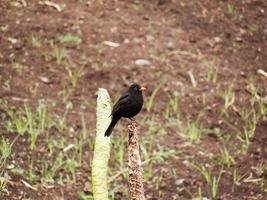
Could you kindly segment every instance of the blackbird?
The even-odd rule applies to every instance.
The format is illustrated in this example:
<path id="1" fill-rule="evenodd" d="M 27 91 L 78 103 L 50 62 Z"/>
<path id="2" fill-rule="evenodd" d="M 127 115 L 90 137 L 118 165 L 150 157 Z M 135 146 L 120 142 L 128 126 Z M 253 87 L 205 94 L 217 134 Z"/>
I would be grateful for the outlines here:
<path id="1" fill-rule="evenodd" d="M 110 136 L 117 122 L 123 117 L 127 118 L 131 118 L 138 114 L 142 108 L 143 104 L 143 98 L 142 91 L 144 91 L 147 89 L 144 87 L 139 86 L 141 85 L 136 84 L 132 84 L 129 88 L 126 94 L 120 97 L 116 104 L 114 106 L 111 114 L 112 118 L 112 120 L 110 124 L 105 133 L 105 136 L 108 137 Z"/>

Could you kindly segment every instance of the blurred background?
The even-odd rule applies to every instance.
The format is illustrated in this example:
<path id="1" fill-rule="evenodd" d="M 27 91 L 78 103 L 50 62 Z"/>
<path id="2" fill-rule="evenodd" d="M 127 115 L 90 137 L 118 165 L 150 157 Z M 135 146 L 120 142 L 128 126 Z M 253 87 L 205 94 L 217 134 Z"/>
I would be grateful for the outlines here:
<path id="1" fill-rule="evenodd" d="M 61 0 L 55 1 L 35 0 L 0 0 L 0 135 L 0 198 L 5 199 L 92 199 L 91 176 L 91 164 L 95 133 L 96 96 L 98 88 L 107 88 L 114 103 L 130 84 L 136 82 L 146 87 L 145 105 L 141 113 L 136 117 L 140 130 L 141 153 L 144 171 L 146 199 L 164 200 L 189 199 L 225 199 L 230 200 L 251 199 L 264 200 L 267 196 L 267 121 L 267 2 L 263 0 L 189 0 L 148 0 L 144 1 L 132 0 Z M 112 152 L 110 162 L 110 199 L 127 199 L 127 182 L 128 178 L 126 160 L 127 137 L 126 130 L 127 120 L 123 120 L 115 129 L 112 139 Z"/>

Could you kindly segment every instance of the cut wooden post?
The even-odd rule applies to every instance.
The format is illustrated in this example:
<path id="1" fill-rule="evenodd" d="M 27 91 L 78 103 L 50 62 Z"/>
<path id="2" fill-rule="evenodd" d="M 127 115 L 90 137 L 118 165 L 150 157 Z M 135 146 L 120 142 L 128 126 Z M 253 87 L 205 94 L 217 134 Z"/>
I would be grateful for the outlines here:
<path id="1" fill-rule="evenodd" d="M 145 200 L 144 190 L 143 183 L 143 170 L 141 164 L 141 160 L 139 150 L 139 146 L 137 130 L 137 125 L 135 121 L 131 121 L 129 125 L 128 126 L 128 133 L 129 137 L 128 144 L 128 159 L 129 179 L 129 200 Z"/>

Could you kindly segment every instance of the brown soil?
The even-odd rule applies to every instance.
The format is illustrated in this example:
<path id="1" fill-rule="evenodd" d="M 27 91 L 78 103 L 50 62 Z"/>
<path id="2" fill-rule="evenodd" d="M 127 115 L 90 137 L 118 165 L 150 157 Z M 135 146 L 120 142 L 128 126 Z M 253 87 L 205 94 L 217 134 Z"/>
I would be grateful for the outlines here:
<path id="1" fill-rule="evenodd" d="M 77 131 L 81 130 L 80 119 L 80 111 L 84 110 L 87 127 L 92 141 L 95 131 L 95 104 L 97 88 L 106 88 L 114 99 L 133 82 L 140 82 L 149 89 L 145 95 L 148 100 L 158 84 L 163 84 L 155 98 L 153 110 L 144 109 L 140 116 L 156 116 L 157 122 L 166 128 L 166 136 L 153 141 L 164 150 L 174 150 L 181 153 L 165 162 L 153 164 L 153 177 L 145 184 L 147 199 L 190 199 L 198 195 L 198 187 L 202 188 L 203 197 L 210 196 L 210 188 L 201 174 L 187 162 L 210 163 L 208 154 L 218 155 L 222 146 L 220 137 L 208 130 L 198 145 L 186 145 L 185 139 L 176 133 L 177 129 L 163 117 L 169 99 L 176 91 L 180 93 L 179 107 L 182 118 L 196 120 L 201 110 L 205 112 L 205 117 L 200 118 L 201 127 L 208 129 L 219 128 L 223 137 L 229 134 L 230 138 L 226 144 L 235 161 L 234 165 L 224 170 L 219 186 L 219 193 L 217 199 L 237 200 L 244 199 L 253 199 L 262 200 L 266 199 L 267 162 L 266 137 L 267 124 L 264 116 L 259 120 L 247 154 L 235 154 L 241 147 L 232 128 L 225 123 L 220 114 L 224 104 L 221 94 L 229 84 L 233 83 L 233 89 L 236 95 L 235 107 L 229 110 L 229 122 L 242 131 L 245 126 L 237 110 L 248 107 L 251 95 L 248 91 L 248 85 L 252 80 L 258 89 L 258 96 L 266 97 L 266 77 L 256 72 L 261 69 L 267 72 L 267 2 L 263 0 L 224 1 L 220 0 L 150 0 L 142 1 L 134 0 L 87 1 L 61 0 L 55 1 L 62 8 L 61 13 L 53 6 L 44 5 L 45 1 L 25 0 L 14 0 L 10 1 L 0 0 L 0 97 L 16 110 L 22 109 L 25 102 L 35 110 L 40 99 L 45 99 L 52 114 L 63 115 L 67 102 L 72 101 L 73 107 L 67 118 L 67 122 Z M 25 186 L 21 181 L 22 176 L 9 173 L 10 181 L 7 185 L 9 193 L 1 192 L 2 199 L 78 199 L 78 192 L 83 191 L 88 192 L 85 186 L 89 184 L 91 152 L 87 145 L 84 150 L 84 164 L 77 171 L 77 179 L 75 183 L 62 186 L 58 184 L 40 185 L 37 192 Z M 39 137 L 37 143 L 38 151 L 29 154 L 29 141 L 20 137 L 15 144 L 9 165 L 15 160 L 15 165 L 28 170 L 30 165 L 30 157 L 42 157 L 48 160 L 54 157 L 44 150 L 46 134 L 57 136 L 58 130 L 52 130 Z M 67 98 L 63 98 L 64 89 L 71 88 L 71 83 L 64 63 L 68 63 L 72 71 L 81 73 L 76 88 L 72 90 Z M 3 122 L 9 118 L 4 110 L 0 108 L 1 125 L 0 132 L 11 141 L 16 137 L 17 133 L 7 133 Z M 68 34 L 78 35 L 82 41 L 78 44 L 61 44 L 58 37 Z M 216 83 L 207 82 L 205 78 L 208 72 L 207 64 L 216 67 L 218 71 Z M 232 190 L 234 169 L 244 176 L 239 186 Z M 64 62 L 57 62 L 55 55 L 55 48 L 64 48 L 63 57 Z M 135 59 L 146 59 L 150 61 L 150 65 L 135 65 Z M 32 37 L 41 39 L 42 45 L 38 47 L 32 43 Z M 220 166 L 215 163 L 211 174 L 219 175 Z M 195 88 L 191 82 L 188 71 L 192 73 L 197 83 Z M 259 173 L 256 169 L 260 164 L 265 165 L 264 173 Z M 119 43 L 118 47 L 107 46 L 104 41 Z M 262 178 L 262 182 L 245 181 L 251 175 L 254 180 Z M 115 199 L 124 199 L 120 195 L 126 191 L 117 191 Z M 66 134 L 66 140 L 72 140 L 74 136 Z M 149 125 L 145 125 L 141 130 L 146 133 Z M 171 175 L 170 171 L 176 171 L 176 176 Z M 235 9 L 231 13 L 229 4 Z M 36 163 L 36 171 L 41 170 Z M 177 183 L 184 178 L 182 185 Z M 114 157 L 110 159 L 113 167 Z M 115 138 L 120 137 L 115 133 Z"/>

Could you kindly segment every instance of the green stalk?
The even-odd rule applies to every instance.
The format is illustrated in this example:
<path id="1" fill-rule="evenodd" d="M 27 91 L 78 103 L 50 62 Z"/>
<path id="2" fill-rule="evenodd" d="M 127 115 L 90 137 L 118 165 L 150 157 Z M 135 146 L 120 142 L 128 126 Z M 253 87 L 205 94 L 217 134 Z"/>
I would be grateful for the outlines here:
<path id="1" fill-rule="evenodd" d="M 108 162 L 110 154 L 110 137 L 105 137 L 104 134 L 111 120 L 110 116 L 111 112 L 110 98 L 107 90 L 101 88 L 98 90 L 97 107 L 97 115 L 96 132 L 96 136 L 94 152 L 93 160 L 92 165 L 92 180 L 93 192 L 94 200 L 108 200 L 108 179 L 107 175 L 108 169 Z"/>

